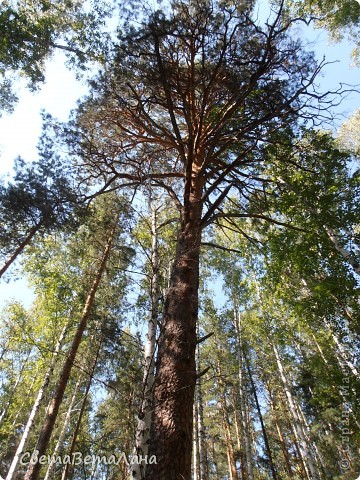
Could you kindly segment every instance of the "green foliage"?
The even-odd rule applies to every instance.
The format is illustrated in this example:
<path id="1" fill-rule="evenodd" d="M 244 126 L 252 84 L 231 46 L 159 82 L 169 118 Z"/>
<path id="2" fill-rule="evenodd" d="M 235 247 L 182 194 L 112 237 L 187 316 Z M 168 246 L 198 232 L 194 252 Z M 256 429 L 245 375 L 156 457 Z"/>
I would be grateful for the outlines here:
<path id="1" fill-rule="evenodd" d="M 360 154 L 360 110 L 357 110 L 340 126 L 337 139 L 340 147 L 355 153 L 358 158 Z"/>
<path id="2" fill-rule="evenodd" d="M 15 0 L 6 0 L 1 3 L 0 12 L 0 107 L 11 110 L 16 97 L 11 87 L 11 82 L 15 74 L 25 77 L 31 89 L 36 89 L 44 80 L 44 72 L 45 62 L 57 47 L 66 51 L 71 62 L 81 68 L 85 68 L 87 62 L 102 59 L 106 53 L 106 47 L 110 35 L 103 30 L 106 16 L 111 12 L 109 6 L 104 2 L 95 2 L 89 7 L 89 3 L 79 0 L 69 0 L 65 2 L 57 0 L 24 0 L 20 2 Z"/>
<path id="3" fill-rule="evenodd" d="M 289 7 L 302 17 L 309 17 L 315 19 L 315 25 L 322 28 L 326 28 L 330 33 L 333 39 L 339 40 L 343 38 L 344 34 L 348 34 L 350 40 L 354 42 L 356 46 L 354 53 L 354 57 L 358 62 L 359 54 L 359 44 L 360 5 L 358 0 L 323 0 L 318 2 L 311 0 L 302 1 L 294 0 L 288 0 Z"/>
<path id="4" fill-rule="evenodd" d="M 42 158 L 38 161 L 28 165 L 19 157 L 15 163 L 15 175 L 13 180 L 0 185 L 0 221 L 1 225 L 0 242 L 1 255 L 4 260 L 11 255 L 15 258 L 36 232 L 47 232 L 55 230 L 75 228 L 81 216 L 85 213 L 80 192 L 75 190 L 65 165 L 56 158 Z"/>
<path id="5" fill-rule="evenodd" d="M 56 152 L 59 130 L 48 116 L 39 149 L 40 160 L 28 166 L 18 159 L 14 181 L 1 185 L 0 244 L 6 254 L 27 236 L 30 227 L 42 224 L 43 231 L 26 251 L 23 271 L 29 276 L 37 298 L 29 311 L 14 303 L 3 312 L 0 327 L 0 397 L 1 405 L 0 444 L 1 476 L 5 476 L 38 390 L 50 363 L 61 331 L 68 327 L 41 410 L 42 414 L 74 334 L 112 227 L 117 225 L 112 249 L 73 368 L 49 450 L 53 451 L 77 382 L 77 407 L 86 399 L 75 447 L 85 455 L 131 454 L 142 392 L 142 338 L 133 330 L 150 315 L 152 275 L 158 268 L 161 294 L 167 295 L 169 272 L 175 254 L 176 238 L 187 193 L 183 188 L 192 135 L 208 135 L 204 144 L 204 188 L 210 192 L 203 204 L 204 226 L 204 242 L 201 278 L 200 336 L 214 332 L 200 347 L 200 369 L 209 368 L 200 379 L 204 394 L 204 418 L 209 478 L 228 478 L 230 446 L 240 475 L 244 477 L 245 435 L 251 440 L 250 453 L 256 480 L 270 478 L 270 461 L 259 420 L 262 415 L 279 478 L 304 478 L 292 416 L 274 347 L 278 355 L 306 429 L 310 448 L 324 459 L 323 479 L 346 479 L 333 460 L 341 459 L 342 412 L 349 410 L 351 453 L 355 453 L 358 386 L 350 360 L 342 351 L 358 353 L 358 282 L 353 269 L 328 236 L 331 228 L 343 247 L 356 253 L 359 246 L 359 177 L 352 164 L 357 158 L 357 145 L 346 151 L 356 126 L 356 116 L 335 141 L 329 133 L 296 127 L 298 119 L 312 117 L 297 94 L 319 69 L 311 55 L 285 35 L 284 16 L 274 28 L 254 23 L 245 3 L 219 2 L 216 7 L 205 2 L 175 2 L 156 12 L 141 11 L 138 26 L 124 20 L 115 50 L 115 61 L 93 81 L 93 91 L 77 112 L 72 124 L 61 128 L 75 158 L 65 162 Z M 82 2 L 27 1 L 17 4 L 6 2 L 0 7 L 3 35 L 0 45 L 0 67 L 23 72 L 34 89 L 43 79 L 43 63 L 58 42 L 83 65 L 93 44 L 102 49 L 99 33 L 100 7 L 84 11 Z M 141 185 L 141 202 L 157 194 L 159 185 L 167 190 L 176 206 L 157 198 L 158 265 L 153 265 L 150 209 L 140 204 L 141 213 L 134 213 L 134 191 L 122 198 L 115 192 L 119 186 L 132 189 Z M 127 477 L 126 465 L 119 468 L 100 466 L 97 472 L 75 468 L 74 479 L 90 475 L 112 479 Z M 358 21 L 357 10 L 346 1 L 332 20 L 334 30 Z M 187 87 L 190 30 L 199 34 L 194 44 L 194 88 Z M 60 451 L 68 453 L 79 418 L 75 407 Z M 28 444 L 33 448 L 43 415 L 38 415 Z M 310 7 L 331 11 L 335 3 L 321 2 Z M 191 117 L 190 99 L 203 117 Z M 139 12 L 138 2 L 127 2 L 130 10 Z M 175 131 L 169 111 L 173 111 L 179 131 Z M 11 103 L 11 91 L 6 89 L 4 102 Z M 138 314 L 135 322 L 127 316 L 136 308 Z M 243 408 L 248 424 L 237 417 Z M 87 192 L 79 190 L 82 181 L 89 187 Z M 224 191 L 228 199 L 216 204 Z M 205 132 L 195 131 L 202 121 Z M 303 2 L 303 14 L 311 3 Z M 94 193 L 100 184 L 102 196 Z M 205 17 L 208 29 L 201 30 Z M 85 193 L 91 201 L 84 206 Z M 214 293 L 221 284 L 222 295 Z M 344 399 L 344 382 L 349 388 Z"/>

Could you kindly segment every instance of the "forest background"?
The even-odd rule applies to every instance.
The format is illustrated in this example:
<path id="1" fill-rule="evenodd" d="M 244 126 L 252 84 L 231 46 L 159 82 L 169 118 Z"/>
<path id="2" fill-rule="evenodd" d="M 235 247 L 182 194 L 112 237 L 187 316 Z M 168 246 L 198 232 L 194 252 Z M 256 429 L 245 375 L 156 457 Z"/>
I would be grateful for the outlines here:
<path id="1" fill-rule="evenodd" d="M 73 177 L 63 154 L 68 146 L 74 157 L 84 158 L 114 156 L 113 145 L 87 144 L 93 121 L 105 137 L 110 134 L 85 99 L 67 126 L 44 114 L 44 127 L 34 171 L 18 161 L 13 191 L 5 176 L 1 192 L 4 260 L 27 238 L 34 222 L 46 220 L 5 275 L 1 285 L 7 299 L 6 283 L 14 290 L 13 278 L 28 276 L 34 292 L 25 304 L 9 300 L 2 311 L 1 342 L 1 475 L 8 480 L 25 477 L 34 480 L 39 476 L 40 466 L 24 468 L 18 461 L 24 449 L 63 454 L 80 451 L 84 454 L 143 453 L 157 453 L 159 467 L 100 464 L 73 468 L 54 462 L 42 469 L 46 478 L 232 479 L 355 479 L 359 473 L 358 452 L 358 285 L 359 266 L 358 185 L 359 119 L 357 111 L 358 93 L 350 76 L 335 64 L 324 66 L 325 75 L 312 95 L 321 105 L 321 90 L 334 92 L 332 103 L 319 107 L 320 119 L 306 111 L 302 119 L 314 120 L 315 128 L 284 129 L 279 137 L 265 138 L 267 125 L 257 142 L 267 166 L 261 167 L 254 153 L 254 169 L 242 172 L 245 201 L 232 191 L 235 179 L 223 187 L 214 182 L 202 222 L 216 221 L 202 240 L 199 319 L 195 336 L 190 332 L 196 374 L 190 381 L 183 372 L 179 381 L 192 382 L 195 394 L 182 397 L 166 377 L 169 365 L 166 343 L 171 341 L 171 314 L 177 326 L 183 321 L 171 300 L 178 265 L 171 274 L 176 238 L 181 239 L 176 209 L 160 193 L 157 170 L 145 180 L 128 173 L 123 177 L 132 179 L 123 196 L 114 192 L 111 174 L 92 174 L 80 201 L 73 189 L 81 177 Z M 359 10 L 358 2 L 345 2 L 343 11 L 331 2 L 323 2 L 324 11 L 314 9 L 310 1 L 303 10 L 293 1 L 297 15 L 316 15 L 333 35 L 350 34 L 349 49 L 355 47 Z M 18 138 L 27 138 L 30 111 L 37 110 L 28 92 L 23 95 L 28 98 L 13 115 L 1 119 Z M 60 67 L 64 55 L 48 66 L 61 81 L 54 94 L 41 87 L 46 109 L 50 98 L 60 98 L 60 106 L 53 111 L 65 123 L 67 112 L 61 93 L 67 75 Z M 6 169 L 13 151 L 31 162 L 37 154 L 27 142 L 5 150 Z M 60 190 L 62 201 L 49 215 L 46 202 L 58 201 L 37 183 L 37 176 Z M 349 58 L 343 46 L 326 45 L 326 58 L 336 58 L 335 48 L 341 49 L 342 62 L 351 63 L 355 79 L 357 54 Z M 271 6 L 247 4 L 240 16 L 249 19 L 248 7 L 263 25 Z M 72 102 L 87 90 L 74 78 L 68 86 Z M 165 83 L 164 91 L 174 133 L 179 138 L 168 93 Z M 173 200 L 180 192 L 168 182 L 164 184 Z M 308 27 L 300 21 L 294 34 L 303 37 Z M 321 63 L 318 37 L 312 32 L 313 46 Z M 77 55 L 81 68 L 85 62 L 72 43 L 68 53 Z M 232 143 L 227 161 L 220 167 L 226 170 L 236 150 Z M 87 27 L 84 14 L 80 4 L 79 29 Z M 26 130 L 22 135 L 18 118 L 26 116 Z M 239 125 L 230 124 L 236 146 Z M 271 19 L 283 6 L 273 1 Z M 337 88 L 348 98 L 338 105 Z M 175 2 L 175 9 L 187 11 L 186 3 Z M 155 15 L 152 20 L 164 28 L 165 20 Z M 10 95 L 3 104 L 9 109 L 15 104 Z M 101 83 L 101 76 L 90 85 L 95 92 Z M 194 305 L 185 298 L 190 305 L 189 315 L 195 320 Z M 166 415 L 174 416 L 174 422 L 164 426 Z M 175 163 L 171 175 L 182 176 Z M 51 40 L 49 52 L 60 48 Z M 106 195 L 94 195 L 94 185 Z M 130 7 L 130 20 L 139 5 Z M 196 19 L 202 8 L 193 5 Z M 261 97 L 261 87 L 250 95 Z M 181 352 L 179 365 L 189 353 Z M 160 157 L 152 159 L 160 169 Z M 42 85 L 40 76 L 33 85 Z M 219 114 L 214 109 L 211 122 Z M 284 160 L 288 170 L 280 167 Z"/>

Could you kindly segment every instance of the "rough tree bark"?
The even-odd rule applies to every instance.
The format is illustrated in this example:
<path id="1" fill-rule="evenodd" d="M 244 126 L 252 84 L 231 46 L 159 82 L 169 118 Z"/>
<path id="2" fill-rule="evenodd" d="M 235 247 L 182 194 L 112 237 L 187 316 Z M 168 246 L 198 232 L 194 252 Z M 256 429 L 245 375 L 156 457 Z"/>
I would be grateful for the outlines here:
<path id="1" fill-rule="evenodd" d="M 198 421 L 197 423 L 198 415 L 198 403 L 196 399 L 195 400 L 194 404 L 193 433 L 193 477 L 192 475 L 193 480 L 199 480 L 200 476 L 199 455 L 199 442 Z"/>
<path id="2" fill-rule="evenodd" d="M 154 384 L 154 399 L 149 456 L 154 456 L 162 462 L 148 464 L 146 471 L 146 480 L 168 480 L 191 479 L 191 454 L 184 454 L 192 443 L 194 393 L 196 380 L 195 350 L 196 346 L 196 328 L 198 309 L 199 262 L 201 235 L 200 229 L 202 182 L 198 175 L 201 163 L 199 159 L 193 162 L 193 174 L 185 196 L 182 217 L 177 240 L 176 256 L 171 275 L 170 287 L 165 302 L 162 330 L 160 334 L 157 373 Z"/>

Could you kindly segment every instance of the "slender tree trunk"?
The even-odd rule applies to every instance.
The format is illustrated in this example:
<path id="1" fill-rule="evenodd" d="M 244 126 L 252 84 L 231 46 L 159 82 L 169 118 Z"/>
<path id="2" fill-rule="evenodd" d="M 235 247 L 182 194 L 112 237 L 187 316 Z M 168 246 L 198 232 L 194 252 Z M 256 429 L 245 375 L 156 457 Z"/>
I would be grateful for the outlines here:
<path id="1" fill-rule="evenodd" d="M 232 387 L 231 394 L 231 398 L 233 410 L 236 439 L 237 446 L 239 453 L 241 469 L 241 480 L 247 480 L 246 464 L 242 440 L 243 440 L 242 429 L 241 421 L 239 417 L 239 410 L 236 404 L 236 400 L 235 393 L 234 389 Z"/>
<path id="2" fill-rule="evenodd" d="M 43 223 L 42 219 L 41 221 L 31 228 L 27 236 L 18 246 L 13 253 L 9 258 L 4 264 L 0 270 L 0 279 L 2 276 L 17 258 L 22 252 L 27 245 L 29 245 L 32 239 L 38 231 L 39 231 L 43 224 Z"/>
<path id="3" fill-rule="evenodd" d="M 65 324 L 57 342 L 53 356 L 51 360 L 51 363 L 46 373 L 42 384 L 39 390 L 31 411 L 19 444 L 16 451 L 6 478 L 6 480 L 12 480 L 17 469 L 20 458 L 20 456 L 24 450 L 26 444 L 34 422 L 38 412 L 45 393 L 50 381 L 56 364 L 57 358 L 64 340 L 66 334 L 67 328 Z"/>
<path id="4" fill-rule="evenodd" d="M 199 443 L 199 480 L 207 480 L 208 477 L 207 472 L 207 465 L 206 444 L 206 440 L 204 422 L 204 410 L 202 392 L 202 388 L 200 378 L 197 389 L 197 395 L 196 402 L 198 406 L 197 419 Z"/>
<path id="5" fill-rule="evenodd" d="M 85 409 L 88 395 L 90 390 L 96 367 L 98 361 L 102 343 L 102 339 L 98 346 L 88 379 L 83 397 L 81 406 L 75 429 L 73 433 L 72 438 L 71 445 L 68 454 L 71 459 L 74 452 L 77 439 Z M 61 478 L 61 480 L 64 480 L 70 477 L 72 467 L 67 463 L 64 467 Z M 47 480 L 46 478 L 43 480 Z"/>
<path id="6" fill-rule="evenodd" d="M 153 387 L 154 376 L 156 338 L 157 328 L 159 313 L 158 305 L 160 292 L 160 275 L 159 270 L 160 266 L 158 250 L 158 235 L 157 214 L 158 208 L 153 203 L 152 207 L 152 215 L 151 232 L 152 236 L 151 259 L 152 276 L 151 281 L 151 312 L 148 324 L 145 347 L 144 358 L 143 398 L 139 413 L 135 441 L 135 454 L 140 455 L 144 458 L 148 453 L 151 423 Z M 132 480 L 145 479 L 146 462 L 142 461 L 133 465 L 131 475 Z"/>
<path id="7" fill-rule="evenodd" d="M 281 444 L 283 447 L 283 451 L 290 477 L 293 478 L 297 474 L 298 470 L 302 476 L 301 478 L 308 480 L 308 471 L 303 459 L 299 445 L 299 440 L 294 428 L 293 418 L 289 418 L 290 413 L 287 398 L 283 399 L 286 401 L 286 407 L 282 398 L 274 399 L 271 386 L 267 385 L 267 389 L 269 396 L 271 409 L 275 420 L 277 430 Z M 293 437 L 291 440 L 291 444 L 294 448 L 294 454 L 289 453 L 289 448 L 286 443 L 286 439 L 284 439 L 289 437 L 283 435 L 276 409 L 275 404 L 281 405 L 283 409 L 286 408 L 288 424 L 293 433 Z M 296 466 L 292 465 L 291 456 L 293 456 L 296 461 Z M 299 469 L 296 467 L 299 466 Z"/>
<path id="8" fill-rule="evenodd" d="M 225 392 L 225 387 L 222 380 L 222 374 L 220 366 L 220 363 L 218 363 L 217 368 L 218 379 L 219 385 L 219 394 L 222 413 L 223 419 L 223 424 L 225 436 L 227 455 L 229 470 L 229 480 L 238 480 L 238 474 L 236 466 L 236 461 L 235 454 L 233 446 L 232 437 L 230 426 L 230 421 L 228 413 L 226 397 Z"/>
<path id="9" fill-rule="evenodd" d="M 215 442 L 213 438 L 212 441 L 212 459 L 214 467 L 214 474 L 215 480 L 220 480 L 219 472 L 218 467 L 217 459 L 217 455 L 215 447 Z"/>
<path id="10" fill-rule="evenodd" d="M 245 350 L 243 350 L 243 354 L 250 382 L 254 397 L 263 435 L 266 450 L 269 461 L 271 473 L 274 480 L 278 480 L 278 476 L 272 456 L 271 450 L 268 437 L 262 415 L 257 393 L 250 366 Z"/>
<path id="11" fill-rule="evenodd" d="M 277 348 L 274 343 L 273 348 L 280 375 L 282 381 L 290 412 L 293 419 L 292 423 L 294 434 L 297 439 L 300 448 L 300 452 L 303 460 L 307 475 L 309 480 L 318 480 L 320 477 L 317 469 L 303 428 L 302 421 L 297 412 L 296 405 L 291 392 L 290 386 L 283 367 Z"/>
<path id="12" fill-rule="evenodd" d="M 232 387 L 231 394 L 231 398 L 234 415 L 234 423 L 236 438 L 237 447 L 240 454 L 241 455 L 242 446 L 241 441 L 241 431 L 239 415 L 238 410 L 236 403 L 235 392 L 233 388 Z M 241 458 L 241 465 L 243 465 L 242 460 Z"/>
<path id="13" fill-rule="evenodd" d="M 81 379 L 79 379 L 76 384 L 73 393 L 69 406 L 67 410 L 66 414 L 61 431 L 55 447 L 52 453 L 52 456 L 45 475 L 44 480 L 50 480 L 56 461 L 55 459 L 59 452 L 63 444 L 73 411 L 75 403 L 77 398 L 81 383 Z"/>
<path id="14" fill-rule="evenodd" d="M 147 465 L 145 480 L 190 480 L 191 474 L 193 419 L 193 406 L 196 375 L 195 353 L 196 343 L 196 327 L 198 311 L 199 262 L 201 235 L 200 221 L 201 215 L 201 201 L 202 181 L 194 177 L 190 183 L 185 183 L 185 197 L 181 223 L 178 235 L 175 259 L 172 271 L 170 286 L 165 303 L 163 325 L 159 340 L 157 371 L 154 386 L 154 404 L 149 451 L 150 457 L 155 456 L 157 463 Z"/>
<path id="15" fill-rule="evenodd" d="M 111 249 L 116 227 L 116 225 L 111 232 L 102 257 L 93 283 L 86 300 L 85 306 L 82 314 L 81 319 L 75 334 L 69 351 L 61 372 L 52 398 L 48 406 L 43 425 L 39 435 L 38 441 L 35 449 L 38 453 L 38 458 L 45 454 L 53 431 L 58 412 L 70 375 L 75 357 L 78 349 L 91 312 L 97 290 L 104 272 Z M 38 461 L 29 465 L 25 476 L 25 480 L 38 480 L 41 466 Z"/>
<path id="16" fill-rule="evenodd" d="M 26 403 L 27 403 L 25 399 L 24 399 L 20 405 L 17 413 L 13 419 L 12 422 L 12 427 L 14 428 L 18 423 L 18 416 L 19 418 L 21 412 L 24 410 Z M 37 378 L 39 367 L 37 367 L 36 371 L 35 371 L 32 379 L 31 384 L 27 392 L 26 398 L 30 397 L 31 393 L 32 395 L 33 388 Z"/>
<path id="17" fill-rule="evenodd" d="M 243 346 L 241 330 L 241 322 L 240 315 L 236 306 L 234 307 L 234 321 L 237 334 L 238 352 L 238 372 L 239 382 L 240 404 L 240 416 L 244 438 L 246 471 L 248 480 L 254 480 L 252 457 L 250 431 L 250 426 L 248 421 L 247 406 L 246 392 L 245 388 L 244 369 Z"/>
<path id="18" fill-rule="evenodd" d="M 198 441 L 199 463 L 199 469 L 198 480 L 207 480 L 208 477 L 207 472 L 207 467 L 206 442 L 204 420 L 204 411 L 202 389 L 202 377 L 199 377 L 197 381 L 196 392 L 196 398 L 195 403 L 197 406 L 197 414 L 196 418 L 197 424 Z M 200 346 L 198 343 L 196 350 L 196 361 L 197 371 L 201 372 Z M 199 337 L 199 327 L 197 330 L 197 334 Z"/>
<path id="19" fill-rule="evenodd" d="M 328 361 L 325 356 L 321 347 L 316 338 L 316 337 L 312 331 L 311 334 L 316 347 L 319 352 L 322 359 L 325 365 L 328 365 Z"/>
<path id="20" fill-rule="evenodd" d="M 325 225 L 324 229 L 336 249 L 342 256 L 351 266 L 356 273 L 360 276 L 360 264 L 353 252 L 349 250 L 344 247 L 339 239 L 339 235 L 338 235 L 329 227 Z"/>
<path id="21" fill-rule="evenodd" d="M 199 480 L 200 475 L 199 456 L 199 439 L 198 424 L 197 420 L 198 416 L 198 404 L 196 400 L 195 399 L 194 405 L 194 409 L 193 430 L 193 480 Z"/>
<path id="22" fill-rule="evenodd" d="M 305 433 L 308 443 L 312 442 L 311 441 L 309 437 L 310 429 L 308 422 L 302 410 L 298 404 L 296 402 L 296 408 L 300 419 L 301 419 L 304 426 Z M 315 454 L 315 459 L 317 460 L 317 464 L 320 464 L 323 473 L 326 471 L 326 468 L 324 460 L 320 451 L 317 446 L 315 442 L 312 443 Z"/>
<path id="23" fill-rule="evenodd" d="M 7 352 L 8 350 L 8 348 L 11 342 L 10 338 L 7 338 L 6 343 L 3 348 L 0 356 L 0 363 L 3 359 L 3 358 Z"/>
<path id="24" fill-rule="evenodd" d="M 290 458 L 285 439 L 280 426 L 278 417 L 274 403 L 273 397 L 271 392 L 271 388 L 267 386 L 267 390 L 269 395 L 270 406 L 278 435 L 285 462 L 287 471 L 291 479 L 295 477 L 292 469 L 291 464 Z"/>
<path id="25" fill-rule="evenodd" d="M 1 425 L 12 403 L 13 398 L 17 388 L 22 378 L 22 374 L 27 364 L 29 358 L 31 354 L 31 349 L 28 353 L 26 358 L 22 364 L 14 385 L 13 386 L 11 390 L 11 392 L 6 404 L 3 408 L 3 410 L 0 417 L 0 425 Z"/>
<path id="26" fill-rule="evenodd" d="M 360 380 L 360 375 L 356 367 L 352 361 L 350 360 L 346 351 L 331 327 L 331 326 L 327 320 L 325 320 L 325 324 L 330 333 L 333 340 L 336 346 L 338 353 L 341 358 L 342 359 L 338 359 L 339 364 L 342 369 L 344 364 L 345 364 L 355 377 L 359 380 Z"/>

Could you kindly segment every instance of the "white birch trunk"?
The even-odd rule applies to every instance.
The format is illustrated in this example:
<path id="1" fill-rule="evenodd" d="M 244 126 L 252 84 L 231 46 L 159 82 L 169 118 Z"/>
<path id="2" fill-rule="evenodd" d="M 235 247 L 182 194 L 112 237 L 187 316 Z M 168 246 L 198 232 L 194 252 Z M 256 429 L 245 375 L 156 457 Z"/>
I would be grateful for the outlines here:
<path id="1" fill-rule="evenodd" d="M 152 238 L 151 265 L 152 269 L 151 290 L 151 314 L 148 323 L 144 355 L 143 397 L 141 408 L 138 417 L 138 421 L 135 439 L 135 454 L 144 456 L 148 454 L 148 441 L 150 437 L 151 418 L 152 412 L 152 390 L 154 379 L 155 353 L 157 326 L 159 313 L 158 308 L 160 289 L 159 261 L 158 246 L 158 228 L 157 221 L 158 207 L 152 204 L 151 209 L 152 217 L 151 230 Z M 144 479 L 146 463 L 144 462 L 132 465 L 131 480 L 137 480 Z"/>
<path id="2" fill-rule="evenodd" d="M 332 229 L 325 225 L 324 224 L 324 229 L 336 249 L 342 256 L 352 267 L 355 272 L 360 276 L 360 263 L 353 252 L 349 250 L 344 247 L 339 239 L 339 237 Z"/>
<path id="3" fill-rule="evenodd" d="M 296 402 L 296 406 L 298 414 L 302 421 L 305 428 L 304 427 L 304 432 L 306 436 L 308 443 L 310 443 L 309 432 L 310 432 L 310 428 L 306 418 L 303 412 L 297 403 Z M 326 472 L 326 467 L 325 462 L 320 451 L 317 446 L 315 442 L 312 443 L 316 458 L 320 464 L 324 472 L 325 470 Z"/>
<path id="4" fill-rule="evenodd" d="M 307 438 L 303 429 L 302 421 L 298 413 L 295 402 L 292 395 L 289 383 L 284 370 L 278 351 L 274 344 L 273 347 L 278 368 L 283 385 L 289 408 L 293 421 L 291 422 L 294 434 L 300 449 L 300 451 L 308 479 L 309 480 L 319 480 L 320 477 L 310 450 Z"/>
<path id="5" fill-rule="evenodd" d="M 24 449 L 28 439 L 32 426 L 34 422 L 42 401 L 44 395 L 48 385 L 55 366 L 58 355 L 67 330 L 67 325 L 65 325 L 61 333 L 56 346 L 51 362 L 50 366 L 47 371 L 44 378 L 43 382 L 39 390 L 31 411 L 20 442 L 17 448 L 7 475 L 5 480 L 13 480 L 16 472 L 21 455 Z"/>
<path id="6" fill-rule="evenodd" d="M 198 452 L 199 454 L 198 443 L 199 439 L 198 438 L 198 427 L 197 420 L 198 414 L 197 407 L 197 403 L 195 400 L 194 404 L 193 415 L 193 480 L 199 480 L 198 475 Z"/>
<path id="7" fill-rule="evenodd" d="M 18 423 L 18 418 L 20 415 L 20 414 L 24 409 L 26 404 L 26 400 L 24 399 L 19 407 L 18 411 L 14 418 L 12 422 L 12 427 L 15 428 L 15 427 Z M 39 368 L 37 367 L 36 371 L 34 373 L 32 381 L 30 386 L 28 390 L 26 398 L 29 398 L 32 393 L 33 388 L 37 378 Z"/>
<path id="8" fill-rule="evenodd" d="M 339 361 L 340 367 L 342 362 L 347 365 L 347 366 L 354 376 L 359 380 L 360 380 L 360 375 L 356 367 L 351 361 L 349 358 L 347 353 L 344 347 L 336 335 L 331 328 L 328 322 L 326 322 L 327 327 L 329 330 L 331 334 L 333 340 L 337 348 L 337 349 L 342 361 L 343 362 Z"/>
<path id="9" fill-rule="evenodd" d="M 28 353 L 26 358 L 22 365 L 17 377 L 17 378 L 13 387 L 9 398 L 6 405 L 3 410 L 0 417 L 0 425 L 1 425 L 7 413 L 12 402 L 13 397 L 20 382 L 21 381 L 23 372 L 27 364 L 29 358 L 31 354 L 31 349 Z"/>

